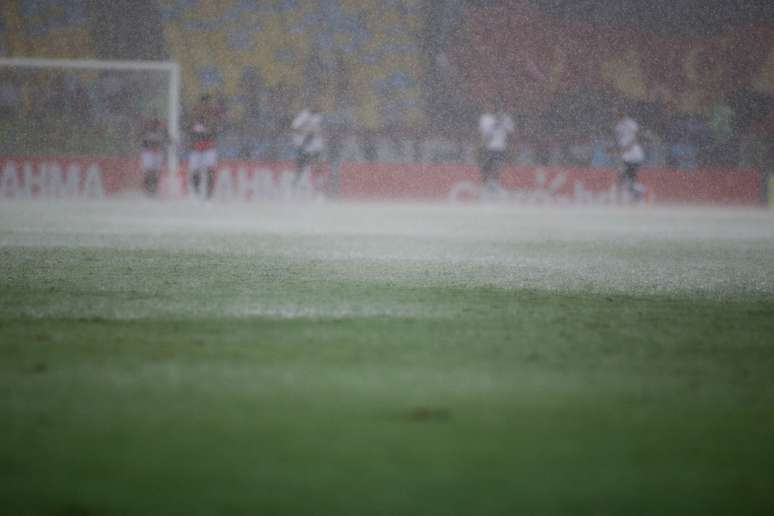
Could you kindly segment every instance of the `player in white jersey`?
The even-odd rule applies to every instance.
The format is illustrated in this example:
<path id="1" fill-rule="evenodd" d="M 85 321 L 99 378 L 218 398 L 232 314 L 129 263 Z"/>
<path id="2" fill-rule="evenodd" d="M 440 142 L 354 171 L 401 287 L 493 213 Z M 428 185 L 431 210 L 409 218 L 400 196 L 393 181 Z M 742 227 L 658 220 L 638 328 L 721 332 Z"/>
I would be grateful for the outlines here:
<path id="1" fill-rule="evenodd" d="M 618 111 L 618 120 L 614 129 L 616 142 L 618 147 L 623 164 L 618 180 L 619 188 L 627 194 L 633 200 L 640 200 L 643 194 L 643 189 L 636 181 L 638 172 L 645 158 L 644 150 L 638 139 L 638 135 L 640 128 L 638 124 L 622 110 Z"/>
<path id="2" fill-rule="evenodd" d="M 301 177 L 309 168 L 313 164 L 319 161 L 324 146 L 322 134 L 322 115 L 314 104 L 310 107 L 305 109 L 298 114 L 292 122 L 291 126 L 292 134 L 292 142 L 296 150 L 296 167 L 295 172 L 294 185 L 297 185 Z"/>
<path id="3" fill-rule="evenodd" d="M 487 111 L 481 115 L 479 122 L 479 131 L 481 138 L 481 147 L 479 153 L 479 164 L 483 186 L 487 192 L 492 193 L 499 190 L 499 179 L 500 169 L 507 159 L 508 143 L 509 135 L 514 132 L 514 123 L 512 117 L 498 109 L 490 109 L 494 106 L 489 105 Z"/>
<path id="4" fill-rule="evenodd" d="M 141 152 L 140 157 L 141 172 L 143 177 L 143 188 L 146 193 L 151 196 L 156 194 L 164 161 L 164 150 L 171 142 L 169 134 L 165 125 L 159 118 L 155 112 L 151 117 L 143 121 L 139 136 Z"/>

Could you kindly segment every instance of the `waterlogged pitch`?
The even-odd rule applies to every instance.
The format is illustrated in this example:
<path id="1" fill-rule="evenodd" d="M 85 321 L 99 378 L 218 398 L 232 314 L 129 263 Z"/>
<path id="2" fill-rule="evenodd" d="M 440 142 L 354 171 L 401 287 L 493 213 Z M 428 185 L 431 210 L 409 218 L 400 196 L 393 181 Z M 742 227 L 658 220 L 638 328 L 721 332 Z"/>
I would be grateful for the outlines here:
<path id="1" fill-rule="evenodd" d="M 587 209 L 465 205 L 159 203 L 126 199 L 91 203 L 0 202 L 0 513 L 12 515 L 252 515 L 257 514 L 418 515 L 639 515 L 774 514 L 774 214 L 766 210 L 653 208 Z"/>

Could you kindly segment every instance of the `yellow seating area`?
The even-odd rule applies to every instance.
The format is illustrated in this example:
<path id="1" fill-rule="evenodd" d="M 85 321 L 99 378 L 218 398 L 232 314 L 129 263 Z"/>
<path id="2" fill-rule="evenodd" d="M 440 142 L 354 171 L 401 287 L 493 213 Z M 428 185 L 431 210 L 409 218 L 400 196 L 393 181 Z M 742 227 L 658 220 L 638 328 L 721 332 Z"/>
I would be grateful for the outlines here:
<path id="1" fill-rule="evenodd" d="M 348 73 L 349 101 L 353 108 L 356 121 L 361 127 L 378 128 L 389 122 L 414 123 L 421 119 L 419 50 L 414 36 L 419 30 L 419 2 L 415 0 L 322 0 L 315 2 L 284 0 L 265 2 L 242 0 L 159 0 L 167 49 L 172 58 L 180 62 L 183 70 L 184 97 L 190 105 L 202 92 L 215 92 L 225 96 L 238 112 L 240 96 L 244 93 L 243 75 L 257 70 L 266 88 L 281 86 L 294 90 L 293 108 L 301 108 L 301 92 L 309 84 L 309 69 L 318 70 L 316 81 L 323 110 L 332 110 L 336 104 L 336 92 L 342 73 Z"/>
<path id="2" fill-rule="evenodd" d="M 350 108 L 355 122 L 359 128 L 378 129 L 391 124 L 412 125 L 422 121 L 420 85 L 421 79 L 420 53 L 416 35 L 421 31 L 420 0 L 275 0 L 268 2 L 253 0 L 156 0 L 162 18 L 163 36 L 168 55 L 182 65 L 184 103 L 190 107 L 203 92 L 222 94 L 229 102 L 229 115 L 238 119 L 244 107 L 246 76 L 260 76 L 265 88 L 280 88 L 291 92 L 293 110 L 301 108 L 304 90 L 312 89 L 326 112 L 345 106 Z M 97 54 L 89 25 L 89 0 L 3 0 L 0 4 L 0 54 L 17 57 L 92 58 Z"/>

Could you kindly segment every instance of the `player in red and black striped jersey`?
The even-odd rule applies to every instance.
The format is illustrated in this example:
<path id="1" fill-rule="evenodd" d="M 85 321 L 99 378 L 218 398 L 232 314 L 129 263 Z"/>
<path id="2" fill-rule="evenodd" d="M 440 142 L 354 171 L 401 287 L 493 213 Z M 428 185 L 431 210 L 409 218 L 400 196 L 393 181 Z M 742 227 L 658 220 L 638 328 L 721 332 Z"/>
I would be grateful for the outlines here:
<path id="1" fill-rule="evenodd" d="M 171 141 L 166 125 L 155 115 L 150 118 L 146 119 L 142 124 L 139 137 L 140 143 L 140 160 L 141 170 L 143 177 L 143 188 L 148 195 L 155 195 L 157 190 L 164 160 L 164 151 Z"/>
<path id="2" fill-rule="evenodd" d="M 195 109 L 189 131 L 191 149 L 189 157 L 189 187 L 193 193 L 211 198 L 214 187 L 214 176 L 217 163 L 217 136 L 222 126 L 222 110 L 215 105 L 210 95 L 203 95 Z M 202 184 L 205 177 L 206 184 Z M 206 189 L 201 193 L 202 187 Z"/>

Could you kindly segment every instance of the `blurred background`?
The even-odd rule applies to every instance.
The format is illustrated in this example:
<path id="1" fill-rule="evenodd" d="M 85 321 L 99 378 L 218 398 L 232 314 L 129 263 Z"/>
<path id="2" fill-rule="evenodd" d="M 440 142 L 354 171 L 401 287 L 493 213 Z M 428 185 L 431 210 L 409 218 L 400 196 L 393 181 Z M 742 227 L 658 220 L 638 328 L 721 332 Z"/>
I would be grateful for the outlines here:
<path id="1" fill-rule="evenodd" d="M 645 130 L 648 166 L 692 170 L 770 167 L 774 126 L 774 3 L 761 1 L 567 0 L 480 1 L 468 0 L 112 0 L 4 0 L 0 5 L 0 56 L 124 60 L 172 60 L 181 64 L 183 125 L 201 93 L 215 96 L 227 118 L 219 145 L 222 158 L 281 160 L 293 157 L 287 133 L 292 117 L 310 100 L 317 97 L 325 114 L 329 158 L 349 161 L 474 163 L 477 140 L 477 120 L 487 100 L 500 99 L 518 125 L 511 159 L 516 164 L 609 167 L 614 164 L 612 128 L 616 108 L 626 108 Z M 136 130 L 141 118 L 166 109 L 165 79 L 160 74 L 112 71 L 43 71 L 0 68 L 0 153 L 105 154 L 119 157 L 137 151 L 127 132 Z"/>

